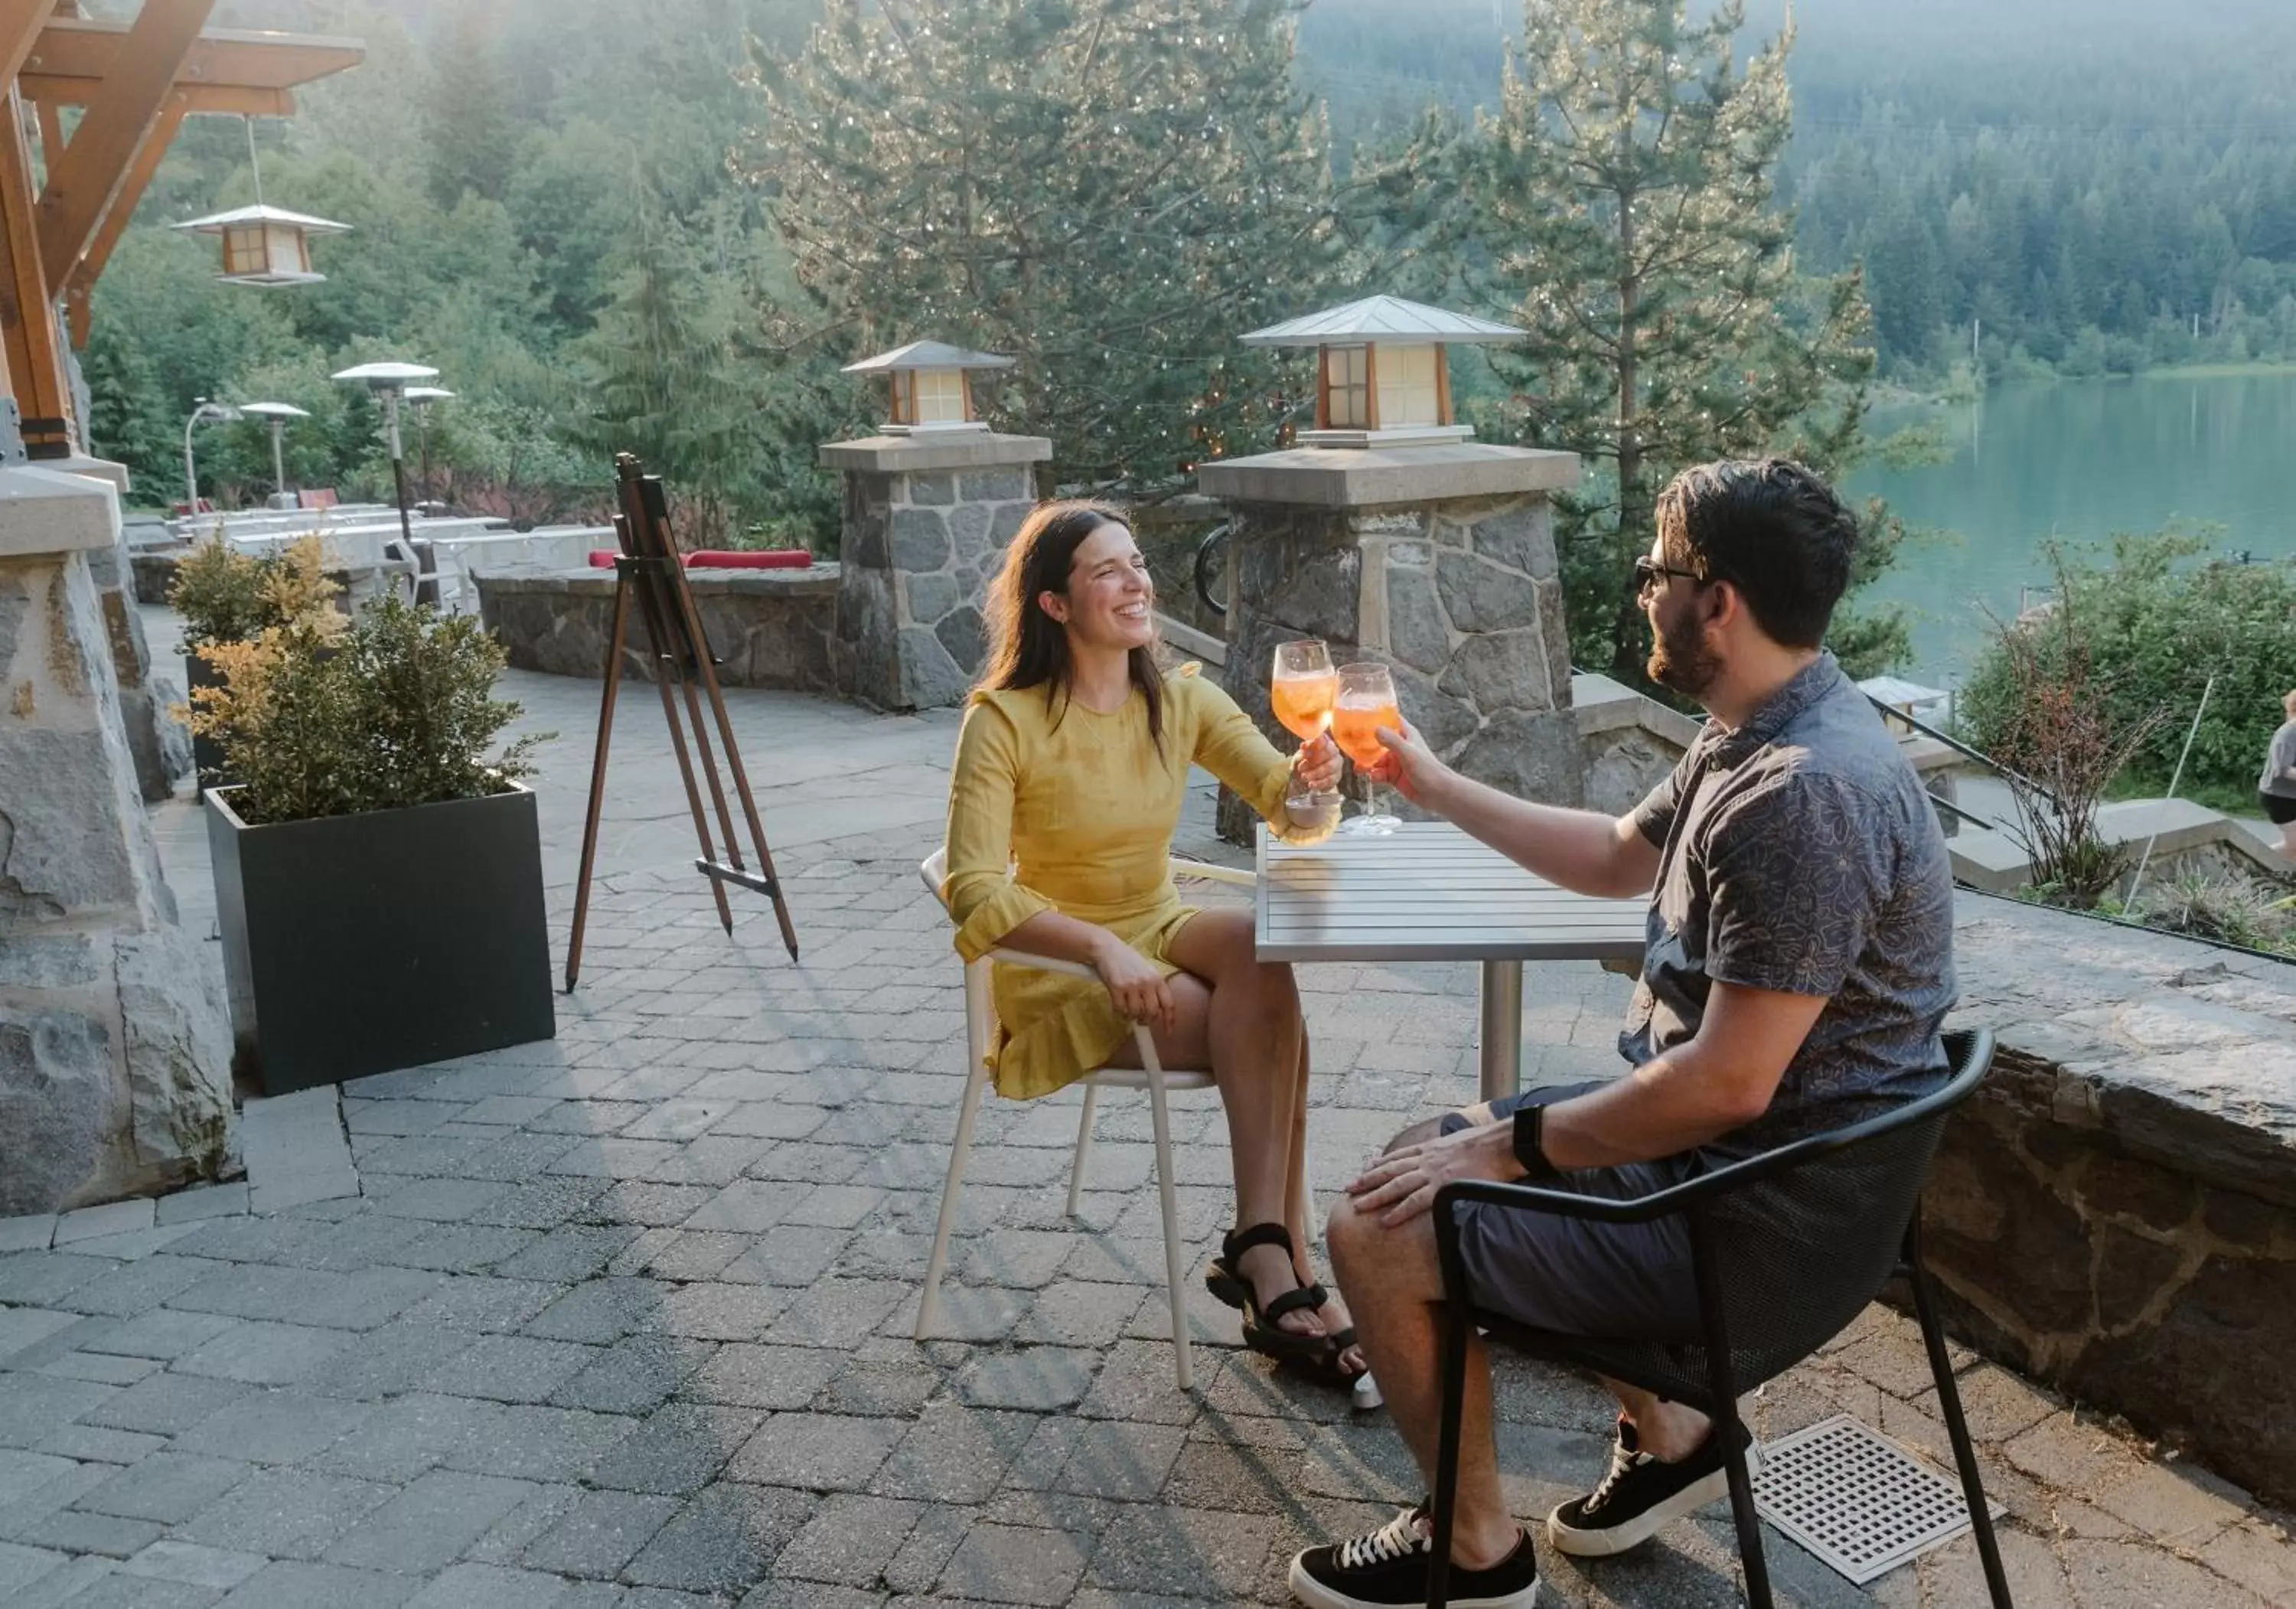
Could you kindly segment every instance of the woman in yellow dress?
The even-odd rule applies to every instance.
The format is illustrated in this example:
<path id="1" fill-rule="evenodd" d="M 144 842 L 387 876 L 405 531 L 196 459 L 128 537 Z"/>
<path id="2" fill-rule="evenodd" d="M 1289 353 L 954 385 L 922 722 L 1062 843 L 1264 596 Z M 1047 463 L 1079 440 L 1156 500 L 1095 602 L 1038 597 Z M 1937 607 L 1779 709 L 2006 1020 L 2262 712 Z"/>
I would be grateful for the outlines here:
<path id="1" fill-rule="evenodd" d="M 996 1090 L 1013 1099 L 1044 1096 L 1103 1065 L 1138 1065 L 1132 1025 L 1145 1022 L 1166 1064 L 1211 1068 L 1226 1112 L 1238 1222 L 1207 1277 L 1214 1295 L 1244 1310 L 1247 1345 L 1341 1384 L 1363 1369 L 1343 1306 L 1315 1282 L 1300 1211 L 1304 1177 L 1308 1043 L 1291 968 L 1257 961 L 1249 912 L 1194 909 L 1180 902 L 1167 861 L 1192 762 L 1217 776 L 1286 837 L 1320 835 L 1331 821 L 1292 822 L 1287 796 L 1336 787 L 1341 763 L 1327 735 L 1286 760 L 1223 692 L 1188 667 L 1166 677 L 1153 664 L 1152 580 L 1122 515 L 1101 505 L 1070 502 L 1038 506 L 1012 542 L 989 597 L 990 660 L 965 717 L 952 778 L 945 899 L 959 925 L 955 944 L 968 962 L 1000 946 L 1089 965 L 1102 981 L 1000 966 L 993 982 L 1001 1031 L 992 1056 Z"/>

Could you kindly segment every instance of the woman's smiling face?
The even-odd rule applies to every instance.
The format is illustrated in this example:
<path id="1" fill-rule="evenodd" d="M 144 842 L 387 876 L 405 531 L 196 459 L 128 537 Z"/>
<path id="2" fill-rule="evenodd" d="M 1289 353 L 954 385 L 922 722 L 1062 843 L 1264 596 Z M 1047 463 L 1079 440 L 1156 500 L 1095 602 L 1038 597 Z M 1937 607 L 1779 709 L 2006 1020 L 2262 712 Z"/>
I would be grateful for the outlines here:
<path id="1" fill-rule="evenodd" d="M 1046 593 L 1040 601 L 1078 645 L 1128 650 L 1149 645 L 1152 642 L 1154 585 L 1130 529 L 1119 521 L 1103 522 L 1074 550 L 1065 595 Z"/>

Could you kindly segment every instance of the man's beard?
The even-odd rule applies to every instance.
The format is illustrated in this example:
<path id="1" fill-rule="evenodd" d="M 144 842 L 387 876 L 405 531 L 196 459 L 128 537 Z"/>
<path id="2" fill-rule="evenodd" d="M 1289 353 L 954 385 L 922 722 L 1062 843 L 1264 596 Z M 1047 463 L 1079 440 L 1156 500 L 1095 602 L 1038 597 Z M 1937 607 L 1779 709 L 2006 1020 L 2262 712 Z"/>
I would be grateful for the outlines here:
<path id="1" fill-rule="evenodd" d="M 1661 621 L 1654 621 L 1652 647 L 1645 668 L 1652 681 L 1686 697 L 1697 699 L 1713 684 L 1722 670 L 1719 657 L 1703 644 L 1694 623 L 1685 620 L 1671 627 Z"/>

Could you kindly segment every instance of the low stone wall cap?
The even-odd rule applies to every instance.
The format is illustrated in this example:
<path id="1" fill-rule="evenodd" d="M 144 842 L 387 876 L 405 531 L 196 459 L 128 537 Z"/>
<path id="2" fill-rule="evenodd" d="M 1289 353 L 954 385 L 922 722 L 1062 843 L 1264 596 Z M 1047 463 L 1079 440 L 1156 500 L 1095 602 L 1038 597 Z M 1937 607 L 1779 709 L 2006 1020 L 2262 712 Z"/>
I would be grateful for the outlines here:
<path id="1" fill-rule="evenodd" d="M 1046 462 L 1052 456 L 1052 442 L 1045 438 L 971 431 L 922 436 L 878 436 L 824 444 L 818 450 L 819 462 L 827 468 L 877 473 L 970 469 Z"/>
<path id="2" fill-rule="evenodd" d="M 1196 474 L 1201 491 L 1227 502 L 1283 504 L 1335 508 L 1412 504 L 1570 489 L 1580 482 L 1580 462 L 1575 454 L 1473 442 L 1420 446 L 1354 448 L 1307 447 L 1200 464 Z"/>

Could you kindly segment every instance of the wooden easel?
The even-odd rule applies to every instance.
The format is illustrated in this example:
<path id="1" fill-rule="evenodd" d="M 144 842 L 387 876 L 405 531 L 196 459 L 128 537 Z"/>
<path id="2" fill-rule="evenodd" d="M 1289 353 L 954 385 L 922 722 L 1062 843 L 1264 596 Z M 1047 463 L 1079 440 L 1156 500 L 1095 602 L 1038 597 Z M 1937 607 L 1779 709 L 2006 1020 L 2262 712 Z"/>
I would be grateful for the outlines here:
<path id="1" fill-rule="evenodd" d="M 660 477 L 645 474 L 633 455 L 620 454 L 615 459 L 620 511 L 613 520 L 621 551 L 615 562 L 617 583 L 566 971 L 566 989 L 570 993 L 578 980 L 602 809 L 611 738 L 633 597 L 644 620 L 657 685 L 701 850 L 693 866 L 709 880 L 722 924 L 730 936 L 734 924 L 725 889 L 731 882 L 769 897 L 791 960 L 798 959 L 799 945 L 728 717 L 706 636 L 668 517 L 666 496 Z M 704 720 L 701 698 L 706 694 L 754 851 L 755 871 L 746 864 Z M 697 755 L 723 841 L 725 858 L 718 858 L 693 758 Z M 693 756 L 690 756 L 680 702 L 692 726 Z"/>

